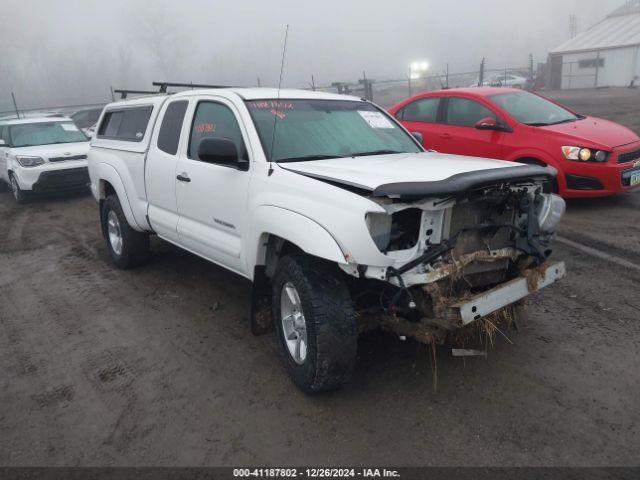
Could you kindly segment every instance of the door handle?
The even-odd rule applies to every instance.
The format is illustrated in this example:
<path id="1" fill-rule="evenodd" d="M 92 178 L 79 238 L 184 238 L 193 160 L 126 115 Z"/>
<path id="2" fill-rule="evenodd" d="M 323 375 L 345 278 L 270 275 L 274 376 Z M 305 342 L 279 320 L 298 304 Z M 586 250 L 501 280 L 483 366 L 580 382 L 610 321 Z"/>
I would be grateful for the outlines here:
<path id="1" fill-rule="evenodd" d="M 176 176 L 178 181 L 189 183 L 191 180 L 188 176 L 188 174 L 184 172 Z"/>
<path id="2" fill-rule="evenodd" d="M 450 139 L 452 137 L 451 134 L 447 133 L 442 133 L 441 135 L 440 133 L 440 138 L 446 139 Z"/>

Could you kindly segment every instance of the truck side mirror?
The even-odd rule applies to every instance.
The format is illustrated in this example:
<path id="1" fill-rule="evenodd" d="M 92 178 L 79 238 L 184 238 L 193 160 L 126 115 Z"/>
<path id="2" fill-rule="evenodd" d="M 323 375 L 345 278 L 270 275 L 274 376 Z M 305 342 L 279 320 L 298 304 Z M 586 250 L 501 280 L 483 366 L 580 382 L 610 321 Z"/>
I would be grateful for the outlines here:
<path id="1" fill-rule="evenodd" d="M 240 160 L 235 143 L 229 139 L 217 137 L 208 137 L 201 140 L 198 147 L 198 159 L 204 162 L 228 166 L 239 169 L 245 169 L 245 162 L 248 166 L 248 162 Z"/>

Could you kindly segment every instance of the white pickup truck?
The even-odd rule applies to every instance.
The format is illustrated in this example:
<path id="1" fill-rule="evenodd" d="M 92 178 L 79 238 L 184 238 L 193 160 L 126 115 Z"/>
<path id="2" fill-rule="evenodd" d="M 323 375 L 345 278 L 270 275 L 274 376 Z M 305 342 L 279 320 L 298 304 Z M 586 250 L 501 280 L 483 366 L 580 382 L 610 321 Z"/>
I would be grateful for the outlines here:
<path id="1" fill-rule="evenodd" d="M 495 326 L 500 318 L 512 318 L 516 303 L 565 275 L 564 263 L 549 262 L 550 243 L 566 205 L 559 196 L 543 193 L 543 185 L 556 174 L 552 169 L 500 161 L 425 152 L 419 141 L 379 107 L 354 97 L 307 91 L 264 89 L 205 89 L 111 103 L 104 109 L 88 156 L 92 192 L 99 204 L 102 229 L 112 260 L 119 268 L 129 268 L 147 260 L 151 233 L 255 282 L 251 329 L 257 334 L 276 328 L 286 368 L 299 388 L 311 392 L 337 388 L 349 379 L 355 362 L 358 333 L 378 327 L 426 343 L 441 343 L 486 321 Z"/>

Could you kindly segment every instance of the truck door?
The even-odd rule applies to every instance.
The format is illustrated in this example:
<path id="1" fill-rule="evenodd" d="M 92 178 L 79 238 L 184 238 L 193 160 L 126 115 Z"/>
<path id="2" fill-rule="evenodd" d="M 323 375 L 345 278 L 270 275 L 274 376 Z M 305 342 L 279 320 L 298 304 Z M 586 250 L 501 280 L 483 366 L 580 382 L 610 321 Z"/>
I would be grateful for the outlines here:
<path id="1" fill-rule="evenodd" d="M 176 197 L 176 168 L 185 115 L 189 104 L 189 100 L 178 100 L 166 103 L 160 114 L 161 124 L 152 137 L 145 168 L 145 182 L 147 193 L 149 221 L 154 230 L 159 236 L 175 242 L 178 238 L 177 230 L 178 218 L 178 211 Z"/>
<path id="2" fill-rule="evenodd" d="M 188 147 L 184 155 L 179 156 L 176 173 L 176 192 L 179 216 L 178 231 L 181 245 L 195 253 L 242 274 L 246 274 L 246 269 L 241 262 L 242 238 L 245 228 L 246 207 L 249 181 L 249 171 L 200 160 L 197 153 L 200 141 L 209 137 L 227 138 L 233 141 L 241 158 L 249 160 L 244 136 L 235 108 L 231 103 L 223 99 L 209 100 L 199 100 L 195 106 L 188 138 Z"/>

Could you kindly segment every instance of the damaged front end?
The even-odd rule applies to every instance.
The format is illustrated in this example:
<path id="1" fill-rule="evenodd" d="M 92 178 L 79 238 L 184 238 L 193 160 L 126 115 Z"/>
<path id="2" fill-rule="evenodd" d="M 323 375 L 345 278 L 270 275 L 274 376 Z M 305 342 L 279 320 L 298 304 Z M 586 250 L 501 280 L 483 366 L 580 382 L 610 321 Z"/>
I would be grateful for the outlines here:
<path id="1" fill-rule="evenodd" d="M 528 175 L 506 179 L 465 175 L 462 188 L 458 178 L 446 187 L 429 184 L 386 186 L 376 189 L 368 198 L 384 208 L 385 213 L 369 213 L 366 218 L 367 226 L 377 248 L 394 262 L 391 267 L 359 266 L 354 295 L 360 316 L 362 331 L 379 328 L 426 343 L 441 343 L 456 335 L 468 325 L 484 319 L 511 318 L 514 306 L 531 294 L 553 283 L 565 275 L 565 263 L 548 261 L 552 251 L 551 245 L 559 222 L 565 210 L 565 203 L 558 195 L 543 193 L 542 182 L 552 174 L 548 170 L 536 167 Z"/>

